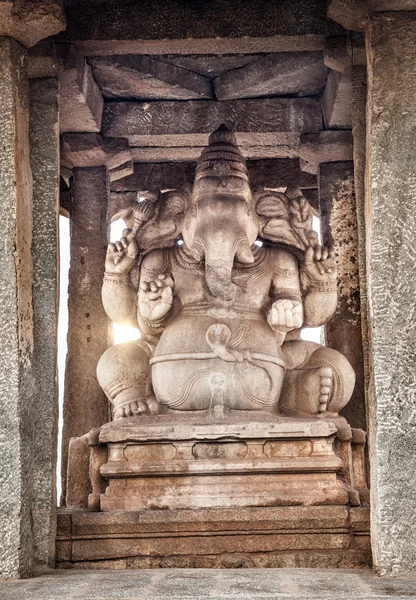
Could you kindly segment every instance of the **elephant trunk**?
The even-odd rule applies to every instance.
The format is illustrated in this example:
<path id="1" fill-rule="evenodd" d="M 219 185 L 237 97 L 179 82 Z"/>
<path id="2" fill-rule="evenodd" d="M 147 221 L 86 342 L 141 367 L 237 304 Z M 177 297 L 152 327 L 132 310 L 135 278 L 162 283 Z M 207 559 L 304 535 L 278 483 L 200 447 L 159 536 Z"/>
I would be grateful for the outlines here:
<path id="1" fill-rule="evenodd" d="M 248 263 L 253 262 L 254 258 L 247 240 L 244 236 L 239 236 L 227 239 L 227 236 L 221 235 L 218 231 L 216 236 L 213 236 L 207 244 L 198 244 L 200 237 L 193 246 L 199 246 L 199 253 L 200 258 L 205 260 L 205 277 L 207 285 L 212 295 L 221 300 L 229 302 L 234 300 L 238 287 L 232 280 L 232 274 L 235 257 L 241 262 Z"/>
<path id="2" fill-rule="evenodd" d="M 232 272 L 234 257 L 230 258 L 216 258 L 214 259 L 207 256 L 205 258 L 205 276 L 207 285 L 213 296 L 221 300 L 228 301 L 233 301 L 236 295 L 237 287 L 232 281 Z"/>

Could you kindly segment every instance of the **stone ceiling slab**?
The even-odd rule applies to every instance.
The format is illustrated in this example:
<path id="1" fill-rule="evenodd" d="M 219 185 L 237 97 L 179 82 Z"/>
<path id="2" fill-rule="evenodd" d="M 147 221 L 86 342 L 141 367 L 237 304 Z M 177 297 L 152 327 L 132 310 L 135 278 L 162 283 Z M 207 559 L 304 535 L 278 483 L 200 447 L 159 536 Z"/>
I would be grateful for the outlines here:
<path id="1" fill-rule="evenodd" d="M 173 2 L 169 0 L 154 0 L 150 2 L 138 2 L 134 0 L 118 0 L 95 2 L 83 0 L 70 0 L 65 3 L 68 26 L 61 39 L 70 40 L 121 40 L 148 39 L 224 38 L 259 37 L 263 36 L 284 35 L 290 36 L 310 34 L 331 35 L 342 33 L 342 28 L 326 17 L 326 0 L 280 0 L 274 3 L 267 0 L 253 0 L 242 2 L 238 0 L 212 0 L 208 2 Z"/>
<path id="2" fill-rule="evenodd" d="M 144 139 L 148 140 L 147 146 L 177 145 L 181 146 L 206 144 L 205 135 L 215 130 L 222 122 L 236 133 L 242 132 L 262 134 L 281 132 L 285 134 L 316 133 L 322 129 L 322 115 L 320 101 L 316 98 L 271 98 L 258 100 L 234 100 L 223 102 L 203 101 L 173 102 L 113 102 L 105 104 L 103 119 L 103 135 L 111 137 L 128 137 L 131 146 L 142 146 Z M 202 136 L 203 137 L 198 144 L 195 138 L 192 143 L 182 136 Z M 157 144 L 153 136 L 159 137 Z M 171 143 L 175 138 L 176 144 Z"/>
<path id="3" fill-rule="evenodd" d="M 145 55 L 125 55 L 123 56 L 91 57 L 88 61 L 92 69 L 93 75 L 105 97 L 114 98 L 189 100 L 190 99 L 208 99 L 213 97 L 210 81 L 205 77 L 191 71 Z"/>
<path id="4" fill-rule="evenodd" d="M 321 93 L 324 88 L 328 70 L 323 61 L 323 52 L 294 52 L 292 53 L 276 53 L 263 56 L 241 68 L 227 72 L 217 78 L 214 83 L 216 97 L 220 100 L 227 100 L 241 98 L 294 95 L 299 96 L 311 96 Z"/>

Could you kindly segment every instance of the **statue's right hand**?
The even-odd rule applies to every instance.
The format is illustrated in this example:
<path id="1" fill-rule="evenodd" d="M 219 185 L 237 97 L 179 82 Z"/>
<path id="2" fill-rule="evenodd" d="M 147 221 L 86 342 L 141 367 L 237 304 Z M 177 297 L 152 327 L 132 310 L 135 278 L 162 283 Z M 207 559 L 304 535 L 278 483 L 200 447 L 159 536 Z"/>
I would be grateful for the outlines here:
<path id="1" fill-rule="evenodd" d="M 139 253 L 139 248 L 136 239 L 129 239 L 129 235 L 125 235 L 118 241 L 114 243 L 110 243 L 107 249 L 107 252 L 105 264 L 105 269 L 107 273 L 111 273 L 128 274 L 136 263 L 136 260 Z"/>
<path id="2" fill-rule="evenodd" d="M 139 312 L 144 321 L 155 324 L 164 319 L 171 307 L 173 302 L 173 290 L 174 284 L 173 279 L 165 274 L 159 274 L 155 280 L 149 281 L 142 281 L 139 288 L 138 301 Z"/>

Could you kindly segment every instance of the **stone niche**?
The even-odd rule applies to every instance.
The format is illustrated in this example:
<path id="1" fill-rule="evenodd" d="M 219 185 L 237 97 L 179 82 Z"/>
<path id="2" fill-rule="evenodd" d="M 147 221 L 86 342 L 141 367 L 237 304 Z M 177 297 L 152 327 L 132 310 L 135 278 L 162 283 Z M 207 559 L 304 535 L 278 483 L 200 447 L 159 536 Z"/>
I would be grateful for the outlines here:
<path id="1" fill-rule="evenodd" d="M 137 324 L 142 338 L 109 347 L 98 361 L 97 378 L 111 405 L 112 421 L 70 440 L 66 500 L 58 519 L 57 558 L 59 566 L 127 568 L 171 566 L 220 567 L 247 566 L 360 567 L 370 565 L 368 497 L 364 430 L 351 426 L 340 413 L 352 397 L 356 376 L 350 363 L 340 351 L 300 338 L 302 327 L 325 325 L 337 310 L 337 262 L 333 253 L 319 244 L 311 222 L 316 210 L 298 187 L 288 186 L 281 191 L 251 186 L 250 172 L 233 133 L 223 125 L 212 133 L 197 162 L 193 186 L 165 192 L 141 192 L 119 211 L 127 226 L 122 238 L 108 246 L 101 299 L 108 318 L 116 322 Z"/>

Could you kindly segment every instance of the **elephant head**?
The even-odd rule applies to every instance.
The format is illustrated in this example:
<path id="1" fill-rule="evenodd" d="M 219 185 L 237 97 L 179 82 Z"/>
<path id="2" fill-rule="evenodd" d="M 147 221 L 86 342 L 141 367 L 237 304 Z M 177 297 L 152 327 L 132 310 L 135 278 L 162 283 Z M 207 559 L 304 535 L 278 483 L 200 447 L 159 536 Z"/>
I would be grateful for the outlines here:
<path id="1" fill-rule="evenodd" d="M 245 161 L 238 148 L 235 136 L 225 126 L 221 127 L 211 135 L 208 146 L 204 149 L 198 162 L 192 196 L 192 204 L 185 217 L 182 230 L 182 235 L 186 248 L 196 260 L 205 262 L 205 275 L 207 285 L 212 295 L 223 301 L 230 301 L 234 299 L 237 287 L 232 281 L 232 270 L 235 259 L 241 263 L 253 263 L 254 257 L 251 248 L 257 236 L 259 228 L 258 219 L 252 204 L 252 199 Z"/>

